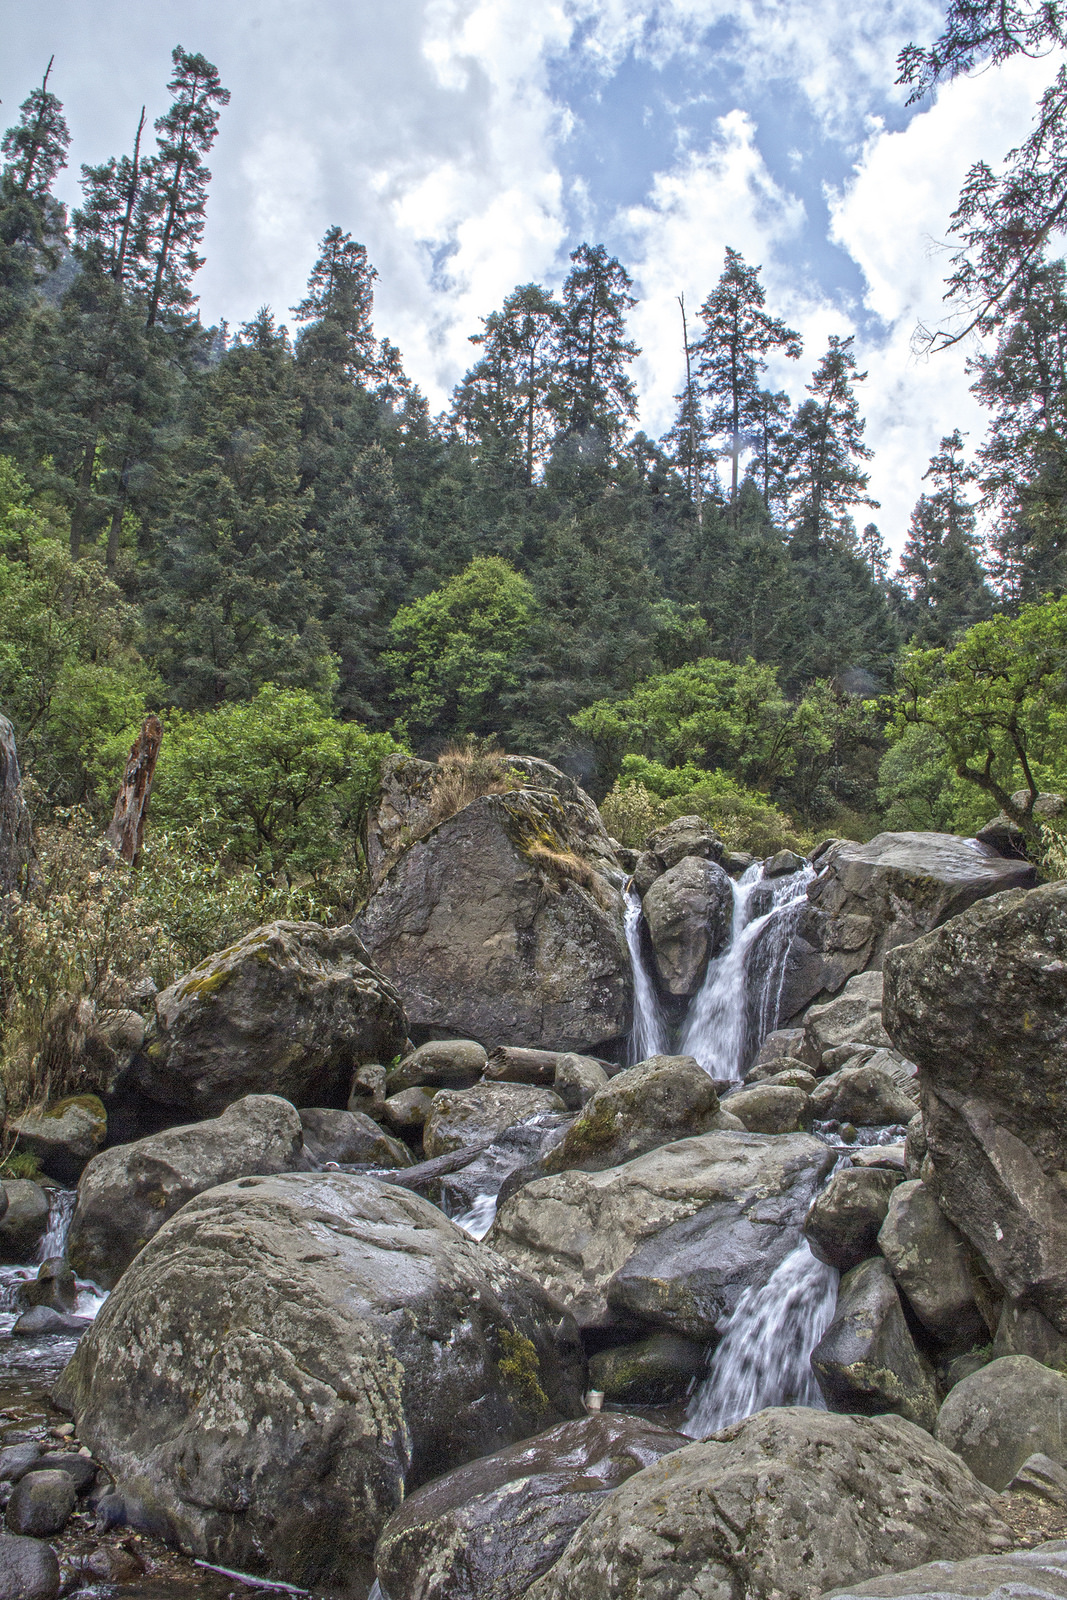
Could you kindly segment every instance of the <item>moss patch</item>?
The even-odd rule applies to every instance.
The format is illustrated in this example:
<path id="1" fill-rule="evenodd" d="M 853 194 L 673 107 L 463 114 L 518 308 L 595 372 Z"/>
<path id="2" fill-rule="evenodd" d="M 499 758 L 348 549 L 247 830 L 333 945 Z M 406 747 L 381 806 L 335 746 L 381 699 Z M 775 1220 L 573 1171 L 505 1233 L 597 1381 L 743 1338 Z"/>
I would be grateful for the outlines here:
<path id="1" fill-rule="evenodd" d="M 504 1328 L 500 1336 L 504 1353 L 497 1363 L 497 1368 L 512 1404 L 529 1411 L 542 1412 L 549 1408 L 548 1398 L 540 1382 L 540 1364 L 535 1345 L 527 1336 Z"/>

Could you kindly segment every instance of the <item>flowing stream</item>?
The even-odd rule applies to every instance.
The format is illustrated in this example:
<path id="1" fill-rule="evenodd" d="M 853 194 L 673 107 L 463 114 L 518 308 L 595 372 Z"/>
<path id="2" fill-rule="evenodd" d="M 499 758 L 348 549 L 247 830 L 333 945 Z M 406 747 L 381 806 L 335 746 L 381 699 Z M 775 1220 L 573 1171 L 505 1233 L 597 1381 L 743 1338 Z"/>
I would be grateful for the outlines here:
<path id="1" fill-rule="evenodd" d="M 668 1031 L 652 977 L 645 960 L 641 932 L 642 903 L 631 883 L 626 892 L 625 933 L 631 961 L 634 986 L 634 1011 L 629 1046 L 629 1058 L 633 1065 L 657 1054 L 667 1053 L 669 1047 Z"/>

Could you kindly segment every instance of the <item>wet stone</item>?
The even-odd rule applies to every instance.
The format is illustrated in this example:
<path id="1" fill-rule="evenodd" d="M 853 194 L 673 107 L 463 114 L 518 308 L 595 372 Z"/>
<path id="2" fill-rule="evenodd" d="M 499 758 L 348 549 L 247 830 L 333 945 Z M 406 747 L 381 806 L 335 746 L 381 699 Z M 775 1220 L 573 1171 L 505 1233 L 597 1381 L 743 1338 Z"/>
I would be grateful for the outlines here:
<path id="1" fill-rule="evenodd" d="M 74 1480 L 64 1471 L 44 1470 L 31 1473 L 22 1478 L 13 1491 L 6 1510 L 7 1527 L 12 1533 L 46 1538 L 61 1531 L 71 1516 L 77 1500 Z"/>
<path id="2" fill-rule="evenodd" d="M 0 1533 L 0 1600 L 56 1600 L 60 1587 L 60 1572 L 58 1560 L 51 1546 L 41 1540 Z"/>

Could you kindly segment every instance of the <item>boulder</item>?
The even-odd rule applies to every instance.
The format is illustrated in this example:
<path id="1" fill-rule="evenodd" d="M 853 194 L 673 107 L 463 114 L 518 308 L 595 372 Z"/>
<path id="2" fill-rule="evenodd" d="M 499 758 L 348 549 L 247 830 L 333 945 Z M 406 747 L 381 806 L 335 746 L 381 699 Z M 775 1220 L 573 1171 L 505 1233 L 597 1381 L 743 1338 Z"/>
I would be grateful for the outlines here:
<path id="1" fill-rule="evenodd" d="M 524 1085 L 486 1082 L 464 1091 L 439 1091 L 435 1096 L 423 1129 L 423 1143 L 426 1156 L 431 1158 L 499 1137 L 509 1128 L 543 1113 L 565 1111 L 564 1101 L 552 1091 Z"/>
<path id="2" fill-rule="evenodd" d="M 97 1468 L 90 1456 L 71 1451 L 58 1450 L 43 1455 L 27 1469 L 25 1476 L 44 1471 L 62 1471 L 70 1477 L 79 1496 L 87 1493 L 94 1485 L 97 1474 Z"/>
<path id="3" fill-rule="evenodd" d="M 1008 1491 L 1019 1490 L 1034 1494 L 1058 1506 L 1067 1506 L 1067 1467 L 1040 1452 L 1035 1452 L 1026 1460 L 1013 1477 L 1008 1487 Z"/>
<path id="4" fill-rule="evenodd" d="M 550 790 L 484 795 L 432 829 L 402 854 L 367 903 L 354 925 L 383 970 L 402 992 L 412 1026 L 478 1038 L 491 1050 L 516 1039 L 555 1050 L 595 1053 L 627 1036 L 632 1006 L 632 975 L 624 931 L 624 901 L 600 870 L 603 858 L 590 855 L 590 835 L 577 829 L 563 799 Z"/>
<path id="5" fill-rule="evenodd" d="M 766 1035 L 758 1051 L 753 1070 L 781 1060 L 798 1060 L 804 1065 L 814 1069 L 818 1064 L 818 1054 L 812 1054 L 808 1046 L 804 1027 L 777 1028 Z"/>
<path id="6" fill-rule="evenodd" d="M 723 1106 L 749 1131 L 768 1134 L 780 1134 L 794 1132 L 811 1125 L 811 1100 L 803 1088 L 779 1082 L 765 1082 L 744 1088 L 729 1095 Z"/>
<path id="7" fill-rule="evenodd" d="M 420 1046 L 386 1075 L 386 1094 L 391 1095 L 413 1087 L 430 1086 L 437 1088 L 469 1088 L 478 1081 L 486 1067 L 488 1057 L 484 1047 L 472 1040 L 435 1040 Z"/>
<path id="8" fill-rule="evenodd" d="M 72 1478 L 63 1471 L 41 1470 L 24 1476 L 15 1487 L 7 1504 L 5 1518 L 8 1531 L 14 1534 L 40 1538 L 46 1538 L 61 1532 L 75 1509 L 76 1491 Z"/>
<path id="9" fill-rule="evenodd" d="M 848 1047 L 851 1053 L 862 1046 L 887 1047 L 892 1043 L 881 1022 L 883 978 L 879 972 L 858 974 L 846 984 L 841 994 L 832 1000 L 812 1007 L 806 1015 L 804 1029 L 806 1051 L 818 1070 L 824 1056 L 832 1050 Z"/>
<path id="10" fill-rule="evenodd" d="M 687 1395 L 695 1384 L 706 1375 L 707 1353 L 705 1345 L 668 1333 L 656 1333 L 647 1338 L 599 1352 L 590 1359 L 589 1370 L 590 1388 L 601 1392 L 609 1402 L 648 1405 L 676 1403 Z"/>
<path id="11" fill-rule="evenodd" d="M 918 1107 L 916 1099 L 906 1093 L 886 1074 L 868 1066 L 842 1068 L 821 1080 L 812 1092 L 810 1099 L 812 1115 L 818 1120 L 836 1119 L 859 1125 L 907 1125 L 916 1114 Z"/>
<path id="12" fill-rule="evenodd" d="M 303 1150 L 312 1166 L 321 1169 L 328 1162 L 371 1165 L 384 1168 L 405 1167 L 413 1164 L 412 1154 L 401 1141 L 386 1134 L 374 1120 L 360 1112 L 327 1108 L 305 1108 L 298 1113 L 303 1133 Z"/>
<path id="13" fill-rule="evenodd" d="M 386 1069 L 380 1063 L 366 1063 L 356 1069 L 352 1078 L 347 1105 L 347 1110 L 364 1113 L 379 1121 L 384 1110 Z"/>
<path id="14" fill-rule="evenodd" d="M 137 1254 L 171 1216 L 196 1195 L 240 1176 L 284 1172 L 304 1165 L 300 1117 L 292 1105 L 276 1096 L 250 1095 L 234 1103 L 218 1118 L 175 1128 L 99 1153 L 83 1172 L 68 1240 L 68 1257 L 75 1272 L 105 1288 L 112 1288 Z"/>
<path id="15" fill-rule="evenodd" d="M 251 932 L 235 944 L 209 958 L 156 997 L 154 1035 L 132 1067 L 134 1082 L 151 1100 L 180 1111 L 210 1117 L 247 1093 L 277 1093 L 297 1105 L 346 1105 L 354 1069 L 363 1062 L 389 1060 L 402 1049 L 408 1031 L 399 992 L 376 969 L 352 928 L 331 929 L 312 923 L 274 922 Z"/>
<path id="16" fill-rule="evenodd" d="M 1027 855 L 1027 838 L 1016 822 L 1002 811 L 976 831 L 975 837 L 978 843 L 991 849 L 997 854 L 1010 859 L 1025 859 Z M 1054 793 L 1039 793 L 1032 807 L 1033 815 L 1040 820 L 1050 820 L 1062 815 L 1067 804 L 1064 796 Z M 1027 807 L 1031 799 L 1029 790 L 1019 790 L 1011 796 L 1012 805 L 1020 812 Z"/>
<path id="17" fill-rule="evenodd" d="M 0 1483 L 16 1483 L 43 1454 L 43 1447 L 38 1440 L 25 1440 L 0 1449 Z"/>
<path id="18" fill-rule="evenodd" d="M 816 1591 L 876 1572 L 913 1566 L 928 1559 L 964 1557 L 977 1548 L 1006 1549 L 1012 1541 L 996 1501 L 949 1451 L 898 1416 L 870 1418 L 834 1415 L 800 1407 L 767 1409 L 722 1431 L 715 1439 L 687 1446 L 630 1478 L 581 1525 L 560 1559 L 528 1592 L 526 1600 L 713 1600 L 740 1595 L 747 1600 L 808 1600 Z"/>
<path id="19" fill-rule="evenodd" d="M 558 1140 L 570 1124 L 571 1116 L 557 1111 L 541 1113 L 505 1129 L 493 1142 L 458 1169 L 441 1176 L 436 1194 L 433 1189 L 425 1191 L 453 1216 L 467 1212 L 480 1201 L 484 1207 L 486 1198 L 504 1194 L 543 1174 L 540 1163 L 541 1154 Z"/>
<path id="20" fill-rule="evenodd" d="M 0 1219 L 0 1260 L 7 1262 L 27 1262 L 33 1260 L 48 1226 L 49 1204 L 45 1190 L 34 1181 L 6 1179 L 3 1186 L 7 1197 L 7 1205 Z"/>
<path id="21" fill-rule="evenodd" d="M 598 1061 L 571 1053 L 560 1057 L 554 1072 L 553 1087 L 569 1111 L 578 1112 L 602 1089 L 606 1088 L 610 1080 L 608 1074 Z"/>
<path id="22" fill-rule="evenodd" d="M 80 1335 L 89 1325 L 90 1319 L 60 1312 L 48 1306 L 38 1305 L 20 1315 L 10 1329 L 13 1336 L 37 1337 L 44 1335 Z"/>
<path id="23" fill-rule="evenodd" d="M 103 1104 L 96 1094 L 87 1094 L 64 1098 L 41 1112 L 28 1112 L 7 1124 L 7 1132 L 17 1135 L 19 1148 L 36 1158 L 42 1171 L 60 1183 L 75 1184 L 87 1163 L 100 1149 L 107 1134 L 107 1115 Z"/>
<path id="24" fill-rule="evenodd" d="M 60 1571 L 58 1559 L 52 1547 L 42 1540 L 0 1533 L 0 1600 L 57 1600 L 60 1588 Z"/>
<path id="25" fill-rule="evenodd" d="M 898 1046 L 919 1064 L 924 1123 L 933 1180 L 941 1207 L 979 1253 L 1008 1297 L 1034 1304 L 1063 1334 L 1067 1334 L 1067 1217 L 1061 1176 L 1067 1169 L 1067 1122 L 1062 1061 L 1067 1045 L 1067 882 L 1055 882 L 1030 892 L 1014 891 L 974 906 L 951 923 L 891 956 L 886 966 L 886 1022 Z"/>
<path id="26" fill-rule="evenodd" d="M 872 1258 L 851 1269 L 841 1281 L 834 1320 L 811 1355 L 811 1365 L 824 1396 L 832 1409 L 873 1415 L 891 1411 L 932 1432 L 937 1416 L 937 1399 L 932 1368 L 914 1344 L 893 1279 L 884 1260 Z"/>
<path id="27" fill-rule="evenodd" d="M 746 1087 L 762 1085 L 782 1085 L 803 1090 L 808 1096 L 816 1086 L 817 1080 L 814 1074 L 797 1061 L 785 1064 L 780 1061 L 759 1069 L 759 1075 L 749 1074 L 745 1081 Z M 776 1072 L 769 1069 L 775 1066 L 779 1067 Z"/>
<path id="28" fill-rule="evenodd" d="M 15 1299 L 19 1309 L 29 1309 L 35 1306 L 45 1306 L 62 1313 L 70 1314 L 74 1312 L 77 1298 L 77 1285 L 73 1271 L 61 1256 L 42 1262 L 35 1279 L 20 1285 Z"/>
<path id="29" fill-rule="evenodd" d="M 1057 1541 L 1002 1554 L 977 1555 L 965 1560 L 930 1562 L 910 1571 L 886 1574 L 830 1591 L 819 1600 L 850 1600 L 854 1597 L 870 1597 L 874 1600 L 942 1600 L 958 1596 L 962 1600 L 1015 1600 L 1021 1596 L 1041 1596 L 1043 1600 L 1067 1600 L 1067 1541 Z"/>
<path id="30" fill-rule="evenodd" d="M 763 876 L 767 879 L 771 879 L 781 876 L 792 875 L 800 871 L 805 865 L 805 859 L 792 850 L 783 849 L 765 861 L 763 867 Z"/>
<path id="31" fill-rule="evenodd" d="M 563 1138 L 545 1157 L 544 1169 L 548 1174 L 569 1170 L 598 1171 L 618 1165 L 662 1145 L 706 1131 L 720 1107 L 713 1081 L 692 1057 L 658 1055 L 617 1075 L 588 1101 Z"/>
<path id="32" fill-rule="evenodd" d="M 645 841 L 645 849 L 657 857 L 663 870 L 669 870 L 686 857 L 697 857 L 717 862 L 721 860 L 724 850 L 723 844 L 712 828 L 699 816 L 690 815 L 677 818 L 652 832 Z"/>
<path id="33" fill-rule="evenodd" d="M 923 1126 L 921 1112 L 918 1112 L 907 1125 L 905 1144 L 905 1156 L 907 1176 L 913 1179 L 919 1177 L 923 1163 L 928 1153 L 925 1131 Z"/>
<path id="34" fill-rule="evenodd" d="M 963 1238 L 940 1210 L 933 1192 L 920 1180 L 899 1184 L 891 1194 L 885 1220 L 878 1235 L 878 1247 L 890 1266 L 895 1281 L 923 1326 L 943 1345 L 960 1352 L 987 1338 L 986 1327 L 977 1303 Z"/>
<path id="35" fill-rule="evenodd" d="M 336 1173 L 241 1178 L 195 1198 L 165 1224 L 123 1276 L 58 1382 L 56 1401 L 76 1418 L 79 1434 L 112 1476 L 133 1520 L 207 1560 L 310 1587 L 355 1590 L 370 1581 L 372 1551 L 383 1524 L 415 1487 L 462 1464 L 580 1413 L 585 1363 L 574 1324 L 535 1282 L 465 1235 L 426 1200 L 378 1180 Z"/>
<path id="36" fill-rule="evenodd" d="M 637 855 L 632 876 L 632 884 L 639 898 L 643 899 L 652 885 L 665 869 L 658 856 L 653 852 L 645 850 Z"/>
<path id="37" fill-rule="evenodd" d="M 403 1136 L 419 1135 L 432 1109 L 434 1098 L 440 1091 L 431 1088 L 419 1087 L 400 1092 L 387 1098 L 382 1106 L 381 1119 L 384 1124 Z"/>
<path id="38" fill-rule="evenodd" d="M 876 1168 L 845 1168 L 835 1174 L 813 1203 L 804 1224 L 804 1233 L 817 1259 L 846 1273 L 877 1253 L 879 1230 L 884 1222 L 894 1191 L 901 1181 L 902 1174 Z"/>
<path id="39" fill-rule="evenodd" d="M 978 1479 L 997 1491 L 1005 1488 L 1031 1453 L 1040 1452 L 1067 1464 L 1067 1378 L 1027 1356 L 1019 1355 L 998 1358 L 956 1384 L 948 1395 L 937 1418 L 936 1439 L 961 1456 Z"/>
<path id="40" fill-rule="evenodd" d="M 1048 1366 L 1067 1372 L 1067 1337 L 1059 1333 L 1036 1308 L 1016 1301 L 1006 1300 L 1002 1306 L 993 1343 L 993 1356 L 998 1357 L 1016 1354 L 1027 1355 Z"/>
<path id="41" fill-rule="evenodd" d="M 719 954 L 728 940 L 733 914 L 733 887 L 727 874 L 715 862 L 688 855 L 656 879 L 644 897 L 642 905 L 658 977 L 669 995 L 693 996 L 701 984 L 708 961 Z"/>
<path id="42" fill-rule="evenodd" d="M 641 1307 L 637 1314 L 671 1330 L 701 1338 L 728 1313 L 751 1281 L 762 1282 L 794 1245 L 814 1193 L 836 1158 L 823 1142 L 806 1135 L 763 1136 L 737 1132 L 715 1132 L 670 1143 L 617 1167 L 597 1172 L 570 1170 L 526 1184 L 502 1205 L 487 1242 L 564 1302 L 584 1327 L 612 1322 L 608 1292 L 629 1315 L 631 1299 Z M 668 1253 L 678 1261 L 676 1296 L 665 1276 Z M 666 1230 L 694 1219 L 691 1231 L 662 1237 Z M 611 1282 L 623 1268 L 632 1269 L 630 1281 Z"/>
<path id="43" fill-rule="evenodd" d="M 686 1443 L 681 1435 L 636 1417 L 598 1415 L 563 1424 L 537 1437 L 457 1469 L 417 1492 L 395 1513 L 382 1532 L 376 1555 L 377 1576 L 385 1593 L 394 1596 L 419 1596 L 421 1600 L 522 1600 L 530 1584 L 558 1559 L 576 1528 L 628 1477 Z"/>

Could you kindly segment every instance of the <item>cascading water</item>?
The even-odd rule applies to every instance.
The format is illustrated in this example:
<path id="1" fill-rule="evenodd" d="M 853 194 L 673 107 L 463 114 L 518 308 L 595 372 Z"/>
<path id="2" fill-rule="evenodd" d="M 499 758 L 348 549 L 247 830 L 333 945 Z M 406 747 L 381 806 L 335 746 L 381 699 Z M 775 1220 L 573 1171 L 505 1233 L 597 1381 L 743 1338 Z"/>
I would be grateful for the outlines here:
<path id="1" fill-rule="evenodd" d="M 77 1191 L 53 1188 L 47 1190 L 49 1209 L 47 1226 L 38 1248 L 36 1259 L 38 1263 L 65 1256 L 66 1244 L 77 1200 Z"/>
<path id="2" fill-rule="evenodd" d="M 626 890 L 625 935 L 630 955 L 634 986 L 634 1007 L 629 1049 L 631 1063 L 636 1064 L 658 1054 L 666 1053 L 669 1048 L 668 1031 L 652 978 L 645 962 L 641 939 L 641 900 L 631 884 Z"/>

